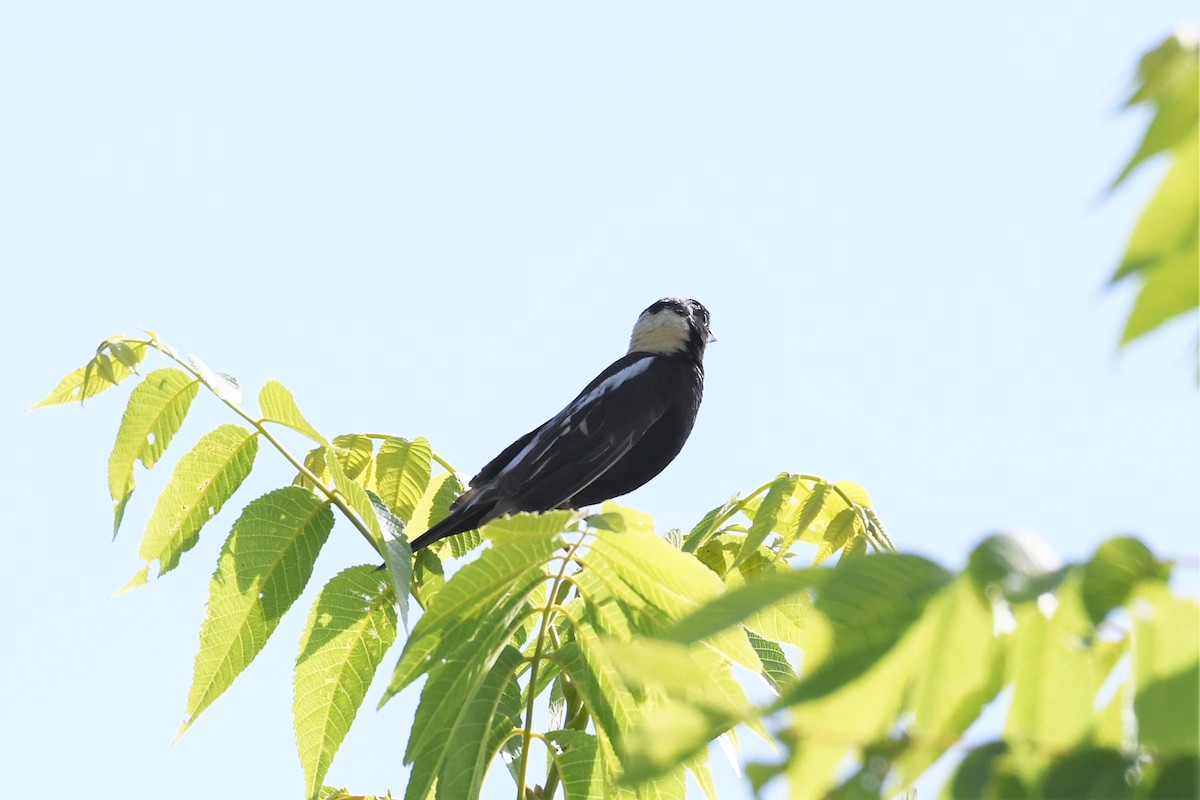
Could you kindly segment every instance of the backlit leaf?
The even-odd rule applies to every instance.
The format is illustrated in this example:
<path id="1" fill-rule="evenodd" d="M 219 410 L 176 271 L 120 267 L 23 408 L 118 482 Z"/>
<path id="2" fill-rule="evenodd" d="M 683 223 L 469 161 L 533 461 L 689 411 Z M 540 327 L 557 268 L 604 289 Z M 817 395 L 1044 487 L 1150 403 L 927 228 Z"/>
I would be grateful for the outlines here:
<path id="1" fill-rule="evenodd" d="M 223 506 L 250 472 L 258 449 L 258 439 L 254 433 L 237 425 L 225 424 L 205 435 L 192 450 L 180 459 L 169 482 L 160 495 L 151 516 L 139 549 L 139 555 L 148 563 L 157 560 L 159 576 L 175 568 L 182 554 L 196 544 L 200 530 Z"/>
<path id="2" fill-rule="evenodd" d="M 115 512 L 114 537 L 122 521 L 125 507 L 135 487 L 134 466 L 139 459 L 147 470 L 156 464 L 181 426 L 193 400 L 198 393 L 199 383 L 189 375 L 177 369 L 164 368 L 153 372 L 134 388 L 120 426 L 108 466 L 108 481 Z"/>
<path id="3" fill-rule="evenodd" d="M 293 714 L 298 748 L 306 779 L 306 797 L 315 796 L 363 701 L 383 656 L 395 640 L 397 633 L 395 599 L 390 578 L 373 565 L 362 565 L 345 569 L 327 583 L 314 603 L 302 638 L 294 676 Z"/>
<path id="4" fill-rule="evenodd" d="M 431 464 L 432 452 L 428 441 L 420 437 L 411 441 L 396 437 L 389 437 L 383 441 L 376 457 L 376 486 L 379 495 L 402 521 L 408 522 L 412 517 L 418 503 L 430 483 L 432 471 Z"/>
<path id="5" fill-rule="evenodd" d="M 101 344 L 96 356 L 86 364 L 68 375 L 44 398 L 30 409 L 52 405 L 85 400 L 111 388 L 129 377 L 144 357 L 146 345 L 140 342 L 123 342 L 122 358 L 116 360 L 104 350 L 110 349 L 110 344 L 119 340 L 118 336 Z"/>
<path id="6" fill-rule="evenodd" d="M 300 412 L 290 391 L 277 381 L 269 381 L 261 389 L 258 400 L 260 409 L 263 416 L 262 421 L 273 422 L 286 426 L 323 445 L 330 444 L 305 418 Z"/>
<path id="7" fill-rule="evenodd" d="M 256 499 L 246 506 L 224 545 L 210 586 L 206 617 L 200 631 L 200 644 L 188 699 L 187 718 L 179 733 L 191 725 L 199 714 L 224 692 L 261 650 L 283 616 L 307 585 L 317 556 L 333 526 L 333 516 L 327 503 L 299 487 L 284 487 Z"/>

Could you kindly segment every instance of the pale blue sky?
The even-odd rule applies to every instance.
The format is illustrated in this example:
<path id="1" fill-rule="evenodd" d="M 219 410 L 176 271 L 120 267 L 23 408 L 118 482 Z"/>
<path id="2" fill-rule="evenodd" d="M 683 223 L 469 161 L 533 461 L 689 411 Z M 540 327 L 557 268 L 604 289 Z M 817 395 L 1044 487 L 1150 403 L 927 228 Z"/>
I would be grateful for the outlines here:
<path id="1" fill-rule="evenodd" d="M 674 466 L 626 501 L 653 514 L 663 528 L 691 526 L 710 507 L 787 469 L 863 483 L 899 545 L 956 566 L 982 534 L 1016 525 L 1040 531 L 1067 558 L 1084 557 L 1104 536 L 1133 531 L 1165 555 L 1197 555 L 1199 462 L 1192 320 L 1116 356 L 1113 348 L 1132 294 L 1102 289 L 1162 166 L 1155 163 L 1111 199 L 1102 190 L 1132 151 L 1145 118 L 1116 112 L 1140 54 L 1197 11 L 1194 3 L 770 4 L 27 3 L 0 6 L 0 263 L 5 279 L 3 330 L 10 361 L 0 420 L 11 455 L 1 466 L 8 550 L 0 565 L 3 600 L 0 736 L 6 791 L 111 798 L 299 797 L 302 781 L 290 727 L 290 669 L 304 615 L 317 586 L 344 565 L 371 560 L 359 537 L 339 526 L 317 565 L 314 581 L 260 658 L 176 745 L 210 570 L 232 518 L 247 500 L 292 478 L 270 455 L 175 573 L 121 600 L 105 599 L 137 569 L 136 541 L 168 470 L 141 475 L 121 539 L 111 545 L 105 466 L 127 389 L 76 407 L 24 413 L 106 336 L 144 326 L 241 380 L 251 397 L 270 378 L 290 386 L 307 417 L 328 435 L 365 429 L 424 437 L 468 475 L 511 440 L 550 415 L 623 350 L 637 312 L 664 294 L 692 295 L 709 306 L 720 342 L 709 350 L 707 395 L 694 436 Z M 329 778 L 360 792 L 404 789 L 402 757 L 414 692 L 377 713 L 365 707 Z M 228 415 L 201 401 L 172 450 L 173 457 Z M 497 774 L 488 791 L 511 798 L 511 781 Z"/>

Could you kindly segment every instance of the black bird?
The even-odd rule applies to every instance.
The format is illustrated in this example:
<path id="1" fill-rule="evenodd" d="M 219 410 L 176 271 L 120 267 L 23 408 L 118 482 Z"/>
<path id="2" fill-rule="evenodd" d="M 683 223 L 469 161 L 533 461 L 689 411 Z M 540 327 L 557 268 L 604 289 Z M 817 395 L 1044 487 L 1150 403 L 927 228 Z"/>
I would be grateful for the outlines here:
<path id="1" fill-rule="evenodd" d="M 703 393 L 703 352 L 712 338 L 709 313 L 699 301 L 665 297 L 642 312 L 634 327 L 628 353 L 606 368 L 561 412 L 508 446 L 473 478 L 469 489 L 453 503 L 449 515 L 411 542 L 414 552 L 440 539 L 477 528 L 492 519 L 519 512 L 539 512 L 560 508 L 580 508 L 631 492 L 658 475 L 680 452 L 693 427 Z"/>

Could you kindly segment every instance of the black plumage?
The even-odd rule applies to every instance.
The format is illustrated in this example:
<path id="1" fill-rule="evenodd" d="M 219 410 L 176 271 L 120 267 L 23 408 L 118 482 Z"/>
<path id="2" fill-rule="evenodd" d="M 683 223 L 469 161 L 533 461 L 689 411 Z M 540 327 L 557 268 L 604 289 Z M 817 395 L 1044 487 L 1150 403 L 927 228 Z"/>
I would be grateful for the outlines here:
<path id="1" fill-rule="evenodd" d="M 645 309 L 634 326 L 629 352 L 603 371 L 561 412 L 509 445 L 473 478 L 469 489 L 453 503 L 449 515 L 411 542 L 414 551 L 445 537 L 468 531 L 505 514 L 583 507 L 631 492 L 659 474 L 680 452 L 693 427 L 702 396 L 704 347 L 712 340 L 707 309 L 694 299 L 665 298 Z"/>

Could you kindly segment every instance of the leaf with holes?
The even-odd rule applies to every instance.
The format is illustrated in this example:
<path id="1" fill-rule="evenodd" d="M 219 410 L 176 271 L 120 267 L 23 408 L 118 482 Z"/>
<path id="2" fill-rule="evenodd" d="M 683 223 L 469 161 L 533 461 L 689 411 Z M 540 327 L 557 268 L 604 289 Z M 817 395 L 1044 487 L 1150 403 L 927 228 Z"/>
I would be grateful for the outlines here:
<path id="1" fill-rule="evenodd" d="M 114 502 L 114 538 L 119 528 L 127 502 L 135 488 L 134 471 L 135 462 L 140 460 L 145 468 L 150 469 L 157 463 L 180 428 L 199 389 L 199 382 L 179 369 L 163 368 L 150 373 L 131 393 L 108 464 L 108 478 L 110 494 Z"/>
<path id="2" fill-rule="evenodd" d="M 258 449 L 258 439 L 254 433 L 237 425 L 225 424 L 205 435 L 192 450 L 180 459 L 169 482 L 160 495 L 151 516 L 138 552 L 147 563 L 159 561 L 158 576 L 176 568 L 183 553 L 195 545 L 200 529 L 223 507 L 250 472 Z"/>

